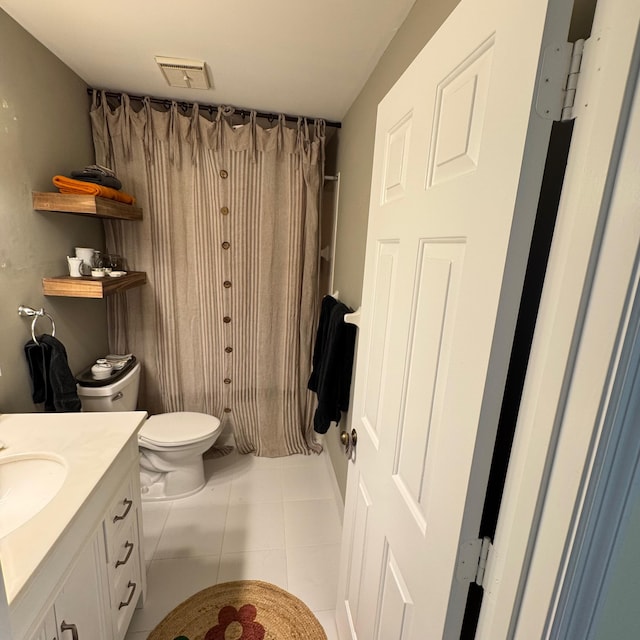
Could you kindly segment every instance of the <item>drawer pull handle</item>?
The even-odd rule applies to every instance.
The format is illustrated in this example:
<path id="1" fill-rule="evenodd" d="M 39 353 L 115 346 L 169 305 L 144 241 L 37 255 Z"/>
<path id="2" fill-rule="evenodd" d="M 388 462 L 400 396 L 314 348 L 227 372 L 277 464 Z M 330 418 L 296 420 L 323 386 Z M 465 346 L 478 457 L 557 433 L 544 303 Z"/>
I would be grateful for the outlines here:
<path id="1" fill-rule="evenodd" d="M 118 515 L 114 517 L 113 518 L 113 523 L 116 523 L 117 521 L 125 519 L 129 512 L 133 504 L 132 500 L 126 498 L 123 500 L 123 504 L 126 507 L 124 512 L 122 515 Z"/>
<path id="2" fill-rule="evenodd" d="M 128 541 L 126 541 L 124 545 L 127 549 L 127 553 L 125 558 L 123 559 L 125 560 L 117 560 L 115 564 L 116 568 L 127 563 L 130 557 L 134 547 L 134 544 Z"/>
<path id="3" fill-rule="evenodd" d="M 136 590 L 136 583 L 129 581 L 127 586 L 131 589 L 129 596 L 126 602 L 120 602 L 118 609 L 120 609 L 127 606 L 131 603 L 133 596 Z M 75 637 L 74 640 L 76 640 Z"/>
<path id="4" fill-rule="evenodd" d="M 60 627 L 62 633 L 63 633 L 70 630 L 72 633 L 72 640 L 78 640 L 79 638 L 77 628 L 78 627 L 74 624 L 68 624 L 63 620 Z"/>

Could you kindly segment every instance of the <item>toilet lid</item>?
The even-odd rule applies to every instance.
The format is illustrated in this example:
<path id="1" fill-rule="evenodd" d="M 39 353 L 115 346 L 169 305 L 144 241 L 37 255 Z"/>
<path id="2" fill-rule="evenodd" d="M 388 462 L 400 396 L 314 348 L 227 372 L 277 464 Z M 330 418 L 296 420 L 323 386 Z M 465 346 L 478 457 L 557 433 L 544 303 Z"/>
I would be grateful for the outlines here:
<path id="1" fill-rule="evenodd" d="M 193 412 L 175 412 L 156 415 L 148 418 L 138 433 L 139 439 L 157 445 L 185 445 L 195 443 L 210 437 L 220 425 L 220 420 L 216 417 L 205 414 Z"/>

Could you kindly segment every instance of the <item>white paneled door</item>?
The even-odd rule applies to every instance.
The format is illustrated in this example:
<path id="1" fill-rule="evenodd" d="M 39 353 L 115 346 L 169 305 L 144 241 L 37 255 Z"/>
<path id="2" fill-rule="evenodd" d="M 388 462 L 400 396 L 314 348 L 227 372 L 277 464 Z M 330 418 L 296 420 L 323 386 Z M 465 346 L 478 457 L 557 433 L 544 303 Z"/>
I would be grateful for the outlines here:
<path id="1" fill-rule="evenodd" d="M 432 640 L 459 637 L 468 585 L 455 577 L 459 546 L 477 536 L 551 125 L 551 121 L 535 113 L 535 86 L 542 49 L 566 38 L 572 3 L 564 1 L 463 0 L 385 98 L 378 110 L 360 337 L 358 343 L 352 422 L 358 433 L 356 457 L 349 470 L 337 613 L 341 640 Z"/>

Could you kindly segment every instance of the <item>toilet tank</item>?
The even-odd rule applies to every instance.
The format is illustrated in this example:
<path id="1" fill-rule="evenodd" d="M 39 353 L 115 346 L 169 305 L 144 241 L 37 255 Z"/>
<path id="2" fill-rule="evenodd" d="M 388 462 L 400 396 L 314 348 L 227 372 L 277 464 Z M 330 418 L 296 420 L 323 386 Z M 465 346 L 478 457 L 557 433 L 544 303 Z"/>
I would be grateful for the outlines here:
<path id="1" fill-rule="evenodd" d="M 111 384 L 93 387 L 77 385 L 77 392 L 81 402 L 83 411 L 88 412 L 105 412 L 132 411 L 136 410 L 140 375 L 140 364 L 138 361 L 133 368 L 124 376 Z"/>

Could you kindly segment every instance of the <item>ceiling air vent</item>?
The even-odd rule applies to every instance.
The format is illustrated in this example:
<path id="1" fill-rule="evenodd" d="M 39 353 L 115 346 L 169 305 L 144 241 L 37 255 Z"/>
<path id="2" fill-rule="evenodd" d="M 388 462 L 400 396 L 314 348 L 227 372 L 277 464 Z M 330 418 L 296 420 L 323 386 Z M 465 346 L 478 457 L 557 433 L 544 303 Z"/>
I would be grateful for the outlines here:
<path id="1" fill-rule="evenodd" d="M 168 84 L 173 87 L 189 88 L 194 89 L 208 89 L 210 85 L 205 67 L 205 63 L 201 61 L 167 57 L 155 56 L 155 60 L 159 66 Z"/>

